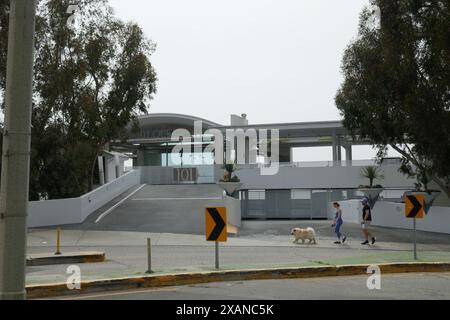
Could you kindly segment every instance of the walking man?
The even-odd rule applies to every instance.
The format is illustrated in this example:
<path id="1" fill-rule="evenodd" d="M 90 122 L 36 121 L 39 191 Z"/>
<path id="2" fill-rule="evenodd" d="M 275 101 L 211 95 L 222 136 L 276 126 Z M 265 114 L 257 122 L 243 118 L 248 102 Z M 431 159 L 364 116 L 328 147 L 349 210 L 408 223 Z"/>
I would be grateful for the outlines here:
<path id="1" fill-rule="evenodd" d="M 362 201 L 363 206 L 362 213 L 362 228 L 365 239 L 365 241 L 361 244 L 364 245 L 368 245 L 369 243 L 369 238 L 371 239 L 371 243 L 373 246 L 376 242 L 376 238 L 373 235 L 369 230 L 370 225 L 372 221 L 371 210 L 368 199 L 364 198 Z"/>

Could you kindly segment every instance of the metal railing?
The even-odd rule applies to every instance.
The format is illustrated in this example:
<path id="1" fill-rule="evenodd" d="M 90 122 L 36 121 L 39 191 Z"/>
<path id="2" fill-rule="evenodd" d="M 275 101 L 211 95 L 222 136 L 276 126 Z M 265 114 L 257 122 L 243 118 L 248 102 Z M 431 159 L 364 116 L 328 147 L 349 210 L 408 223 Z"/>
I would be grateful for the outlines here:
<path id="1" fill-rule="evenodd" d="M 310 168 L 331 167 L 362 167 L 374 165 L 378 163 L 374 160 L 351 160 L 349 161 L 343 160 L 341 161 L 322 161 L 300 162 L 289 162 L 279 163 L 280 168 L 290 167 L 305 168 Z M 258 168 L 263 164 L 240 164 L 236 167 L 243 169 L 253 169 Z"/>

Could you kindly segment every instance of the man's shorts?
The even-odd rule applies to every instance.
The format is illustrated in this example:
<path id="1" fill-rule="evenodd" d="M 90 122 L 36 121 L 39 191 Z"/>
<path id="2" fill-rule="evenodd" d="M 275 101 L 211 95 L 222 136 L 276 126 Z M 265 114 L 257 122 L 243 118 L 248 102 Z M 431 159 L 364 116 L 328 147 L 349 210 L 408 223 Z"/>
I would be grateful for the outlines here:
<path id="1" fill-rule="evenodd" d="M 371 221 L 367 221 L 364 223 L 362 223 L 362 228 L 363 230 L 367 230 L 370 226 L 371 225 Z"/>

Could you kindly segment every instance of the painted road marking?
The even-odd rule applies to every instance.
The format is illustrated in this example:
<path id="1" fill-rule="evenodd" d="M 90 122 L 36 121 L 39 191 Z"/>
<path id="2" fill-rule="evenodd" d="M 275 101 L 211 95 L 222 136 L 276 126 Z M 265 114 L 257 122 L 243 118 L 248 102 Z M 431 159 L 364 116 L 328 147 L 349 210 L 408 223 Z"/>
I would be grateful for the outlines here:
<path id="1" fill-rule="evenodd" d="M 119 202 L 109 209 L 100 215 L 95 222 L 96 225 L 99 222 L 106 216 L 119 206 L 124 202 L 135 194 L 139 191 L 144 187 L 147 185 L 144 185 L 146 184 L 142 185 L 137 189 L 131 193 Z"/>
<path id="2" fill-rule="evenodd" d="M 159 292 L 175 292 L 175 288 L 162 288 L 160 289 L 145 289 L 133 291 L 116 292 L 110 293 L 104 293 L 91 295 L 87 295 L 75 297 L 74 297 L 63 298 L 59 300 L 82 300 L 98 298 L 105 297 L 110 297 L 124 295 L 128 295 L 144 293 Z"/>

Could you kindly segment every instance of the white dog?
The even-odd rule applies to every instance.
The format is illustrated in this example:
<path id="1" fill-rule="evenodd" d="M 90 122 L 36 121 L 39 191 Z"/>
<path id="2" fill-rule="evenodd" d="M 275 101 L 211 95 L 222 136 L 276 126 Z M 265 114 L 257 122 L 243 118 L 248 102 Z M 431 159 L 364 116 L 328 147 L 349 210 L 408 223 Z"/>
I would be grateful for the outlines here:
<path id="1" fill-rule="evenodd" d="M 299 228 L 296 228 L 292 229 L 291 233 L 295 238 L 294 243 L 297 244 L 299 243 L 299 240 L 302 240 L 302 244 L 304 244 L 305 240 L 309 240 L 309 243 L 317 244 L 315 230 L 312 228 L 303 229 Z"/>

